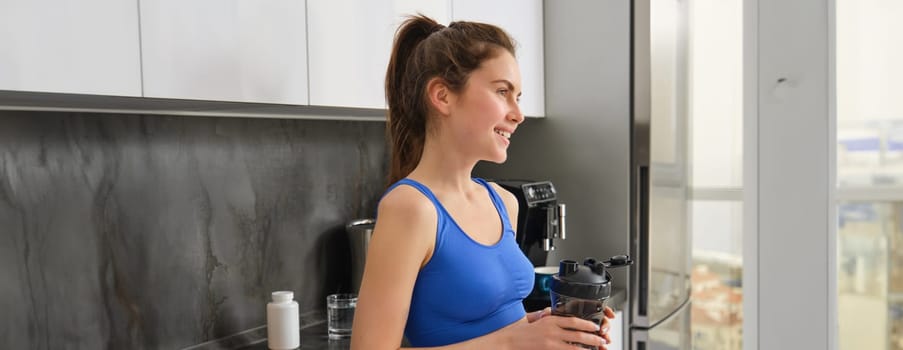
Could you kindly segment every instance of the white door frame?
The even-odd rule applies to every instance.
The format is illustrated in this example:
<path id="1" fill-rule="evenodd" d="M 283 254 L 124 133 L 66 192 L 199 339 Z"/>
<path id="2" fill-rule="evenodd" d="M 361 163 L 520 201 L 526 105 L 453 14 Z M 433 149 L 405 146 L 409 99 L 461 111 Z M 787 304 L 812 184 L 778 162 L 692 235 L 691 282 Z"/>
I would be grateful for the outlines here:
<path id="1" fill-rule="evenodd" d="M 743 274 L 744 312 L 743 339 L 745 349 L 837 349 L 837 344 L 835 178 L 835 155 L 834 0 L 744 0 L 744 270 Z"/>

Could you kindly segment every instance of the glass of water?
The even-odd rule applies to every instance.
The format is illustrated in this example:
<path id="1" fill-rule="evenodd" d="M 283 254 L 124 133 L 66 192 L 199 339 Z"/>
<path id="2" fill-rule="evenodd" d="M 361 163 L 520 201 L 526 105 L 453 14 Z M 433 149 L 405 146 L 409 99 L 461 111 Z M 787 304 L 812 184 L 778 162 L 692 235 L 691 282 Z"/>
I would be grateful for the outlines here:
<path id="1" fill-rule="evenodd" d="M 327 297 L 327 313 L 328 333 L 329 339 L 338 339 L 347 338 L 351 336 L 352 325 L 357 301 L 357 294 L 332 294 Z"/>

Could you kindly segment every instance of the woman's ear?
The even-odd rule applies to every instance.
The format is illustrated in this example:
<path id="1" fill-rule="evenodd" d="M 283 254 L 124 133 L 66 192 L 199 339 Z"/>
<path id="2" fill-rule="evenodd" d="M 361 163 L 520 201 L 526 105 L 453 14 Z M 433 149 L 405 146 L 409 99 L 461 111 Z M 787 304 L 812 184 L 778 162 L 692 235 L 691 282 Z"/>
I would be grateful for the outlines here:
<path id="1" fill-rule="evenodd" d="M 440 78 L 436 77 L 431 79 L 427 84 L 427 92 L 429 101 L 433 109 L 435 109 L 439 114 L 444 116 L 450 114 L 452 101 L 454 97 L 452 92 L 445 81 Z"/>

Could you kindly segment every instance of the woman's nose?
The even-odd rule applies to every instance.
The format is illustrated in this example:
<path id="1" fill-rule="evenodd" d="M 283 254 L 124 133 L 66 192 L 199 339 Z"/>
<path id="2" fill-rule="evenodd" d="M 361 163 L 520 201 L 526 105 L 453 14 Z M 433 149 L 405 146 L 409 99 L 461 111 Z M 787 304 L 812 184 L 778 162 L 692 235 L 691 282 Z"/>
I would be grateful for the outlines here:
<path id="1" fill-rule="evenodd" d="M 508 115 L 509 120 L 513 121 L 518 124 L 522 123 L 524 121 L 525 117 L 521 110 L 519 104 L 515 102 Z"/>

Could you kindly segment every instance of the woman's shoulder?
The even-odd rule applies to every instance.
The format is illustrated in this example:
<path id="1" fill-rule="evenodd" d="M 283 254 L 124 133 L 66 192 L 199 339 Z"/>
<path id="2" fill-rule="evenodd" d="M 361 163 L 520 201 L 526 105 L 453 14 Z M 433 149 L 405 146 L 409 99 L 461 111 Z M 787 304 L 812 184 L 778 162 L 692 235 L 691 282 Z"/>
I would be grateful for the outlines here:
<path id="1" fill-rule="evenodd" d="M 503 200 L 507 205 L 516 204 L 517 200 L 514 194 L 509 191 L 496 183 L 487 181 L 487 182 Z"/>
<path id="2" fill-rule="evenodd" d="M 390 215 L 392 216 L 399 215 L 413 219 L 422 218 L 435 220 L 436 216 L 436 210 L 434 205 L 430 199 L 416 188 L 411 186 L 399 185 L 390 189 L 381 199 L 378 206 L 378 216 Z"/>
<path id="3" fill-rule="evenodd" d="M 422 260 L 427 261 L 431 255 L 436 237 L 436 234 L 421 234 L 428 232 L 436 232 L 439 218 L 437 209 L 427 197 L 417 189 L 411 186 L 395 186 L 386 193 L 379 203 L 374 237 L 378 235 L 390 242 L 395 255 L 400 253 L 395 250 L 401 247 L 416 247 L 412 249 L 402 249 L 416 255 L 423 253 Z M 421 268 L 426 262 L 421 262 Z"/>

